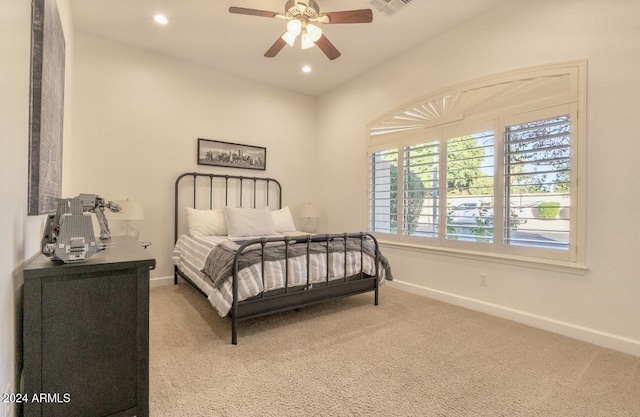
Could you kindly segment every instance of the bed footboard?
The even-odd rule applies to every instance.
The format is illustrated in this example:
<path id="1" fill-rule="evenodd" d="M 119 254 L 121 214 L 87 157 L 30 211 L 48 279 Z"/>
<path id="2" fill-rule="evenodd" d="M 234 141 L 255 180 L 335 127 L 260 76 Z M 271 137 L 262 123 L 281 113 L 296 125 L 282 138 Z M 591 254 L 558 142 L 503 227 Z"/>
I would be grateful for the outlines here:
<path id="1" fill-rule="evenodd" d="M 303 307 L 324 301 L 374 291 L 374 304 L 378 306 L 379 291 L 378 287 L 380 272 L 380 254 L 377 240 L 372 234 L 360 232 L 356 233 L 333 234 L 298 237 L 284 237 L 252 239 L 243 243 L 238 249 L 234 258 L 232 274 L 233 284 L 233 302 L 230 313 L 232 324 L 232 344 L 237 344 L 238 338 L 238 325 L 239 321 Z M 289 285 L 292 281 L 290 276 L 288 250 L 285 255 L 284 289 L 276 295 L 269 295 L 264 292 L 254 298 L 242 301 L 238 300 L 238 266 L 244 250 L 253 245 L 260 245 L 262 253 L 262 265 L 264 269 L 264 261 L 265 245 L 273 242 L 284 242 L 287 248 L 292 248 L 291 252 L 299 253 L 306 250 L 307 258 L 306 272 L 307 282 L 302 287 Z M 312 245 L 324 245 L 326 249 L 327 273 L 323 283 L 310 282 L 310 271 L 309 256 Z M 344 252 L 344 277 L 340 279 L 329 277 L 329 267 L 330 253 L 339 242 L 343 242 Z M 360 270 L 356 275 L 347 275 L 348 241 L 353 246 L 354 240 L 359 242 Z M 371 275 L 364 272 L 365 256 L 373 255 L 375 273 Z M 297 246 L 298 251 L 293 250 L 293 245 Z"/>

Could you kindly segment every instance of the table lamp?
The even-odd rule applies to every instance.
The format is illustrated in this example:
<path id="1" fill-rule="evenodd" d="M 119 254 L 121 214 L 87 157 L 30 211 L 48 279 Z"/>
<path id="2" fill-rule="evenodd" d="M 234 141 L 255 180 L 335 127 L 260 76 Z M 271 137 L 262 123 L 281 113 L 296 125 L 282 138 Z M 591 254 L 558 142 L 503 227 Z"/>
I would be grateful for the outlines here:
<path id="1" fill-rule="evenodd" d="M 127 200 L 114 201 L 121 207 L 121 211 L 110 213 L 109 218 L 112 220 L 125 221 L 125 225 L 117 230 L 117 235 L 129 236 L 137 240 L 139 237 L 139 231 L 132 226 L 130 222 L 143 219 L 143 210 L 142 205 L 138 202 Z"/>
<path id="2" fill-rule="evenodd" d="M 319 209 L 315 206 L 310 203 L 306 203 L 308 204 L 303 205 L 300 212 L 300 217 L 307 219 L 302 229 L 305 233 L 315 233 L 316 229 L 315 223 L 315 219 L 319 217 Z"/>

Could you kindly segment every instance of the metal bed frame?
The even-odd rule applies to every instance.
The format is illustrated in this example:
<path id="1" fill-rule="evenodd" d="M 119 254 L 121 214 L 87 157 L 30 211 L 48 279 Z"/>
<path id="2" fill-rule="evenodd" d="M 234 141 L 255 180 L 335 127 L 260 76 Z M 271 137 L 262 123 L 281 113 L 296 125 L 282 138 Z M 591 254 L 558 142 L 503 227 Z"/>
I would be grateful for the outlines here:
<path id="1" fill-rule="evenodd" d="M 232 344 L 236 345 L 238 337 L 238 323 L 244 320 L 300 308 L 325 301 L 373 291 L 374 295 L 374 304 L 378 305 L 379 292 L 378 287 L 380 253 L 378 243 L 375 237 L 368 233 L 355 233 L 308 235 L 301 237 L 291 237 L 287 236 L 252 239 L 242 243 L 235 255 L 232 268 L 233 288 L 233 302 L 229 314 L 232 321 Z M 180 192 L 185 185 L 180 183 L 187 178 L 192 178 L 193 194 L 190 198 L 189 206 L 195 208 L 199 197 L 208 197 L 208 209 L 214 209 L 214 194 L 218 190 L 217 186 L 223 188 L 224 205 L 229 205 L 234 196 L 241 207 L 248 196 L 251 201 L 251 207 L 256 208 L 258 203 L 258 187 L 264 187 L 264 204 L 270 206 L 270 192 L 277 194 L 277 209 L 282 207 L 282 188 L 279 182 L 273 178 L 252 177 L 206 173 L 190 172 L 179 175 L 175 183 L 174 243 L 178 241 L 180 224 L 179 220 L 181 209 L 187 206 L 180 207 Z M 266 244 L 271 242 L 285 242 L 285 288 L 278 290 L 265 292 L 243 301 L 238 301 L 238 263 L 243 251 L 251 245 L 259 244 L 262 252 L 262 269 L 264 273 L 264 249 Z M 336 280 L 329 280 L 329 242 L 344 239 L 345 261 L 345 273 L 346 275 L 347 239 L 360 239 L 361 269 L 359 273 Z M 311 243 L 325 242 L 327 250 L 327 277 L 323 283 L 309 283 L 309 254 Z M 293 245 L 299 245 L 307 254 L 307 285 L 289 286 L 290 279 L 288 265 L 289 249 Z M 364 242 L 370 239 L 373 243 L 375 252 L 375 275 L 371 276 L 363 272 Z M 207 296 L 191 279 L 176 266 L 174 266 L 174 286 L 178 281 L 178 277 L 182 278 L 204 295 Z M 208 178 L 208 185 L 204 188 L 198 179 Z M 246 183 L 250 187 L 247 191 Z"/>

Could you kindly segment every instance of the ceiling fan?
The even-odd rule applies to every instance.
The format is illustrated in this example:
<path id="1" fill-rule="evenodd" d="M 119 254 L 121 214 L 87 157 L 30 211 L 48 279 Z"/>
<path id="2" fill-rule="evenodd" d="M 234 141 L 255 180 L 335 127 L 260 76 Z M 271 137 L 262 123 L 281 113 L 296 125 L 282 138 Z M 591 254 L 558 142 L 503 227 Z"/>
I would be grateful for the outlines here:
<path id="1" fill-rule="evenodd" d="M 338 58 L 341 54 L 322 32 L 321 28 L 317 24 L 371 23 L 373 19 L 372 9 L 365 9 L 320 13 L 318 3 L 313 0 L 288 0 L 285 6 L 285 12 L 281 13 L 238 7 L 229 7 L 230 13 L 282 19 L 288 20 L 287 29 L 275 42 L 263 56 L 268 57 L 275 57 L 286 44 L 293 46 L 297 37 L 301 35 L 301 45 L 302 49 L 312 48 L 315 43 L 331 61 Z"/>

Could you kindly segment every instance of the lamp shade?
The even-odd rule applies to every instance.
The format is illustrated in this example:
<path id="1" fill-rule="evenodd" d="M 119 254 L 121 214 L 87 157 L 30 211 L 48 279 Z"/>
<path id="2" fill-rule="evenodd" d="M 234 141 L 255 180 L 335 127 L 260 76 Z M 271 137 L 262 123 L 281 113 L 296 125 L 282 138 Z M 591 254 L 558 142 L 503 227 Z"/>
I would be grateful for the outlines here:
<path id="1" fill-rule="evenodd" d="M 312 41 L 310 35 L 306 32 L 302 34 L 301 41 L 301 48 L 304 49 L 308 49 L 314 46 L 314 42 Z"/>
<path id="2" fill-rule="evenodd" d="M 141 220 L 144 218 L 142 205 L 138 202 L 129 200 L 119 200 L 114 202 L 121 206 L 121 211 L 117 212 L 113 212 L 109 213 L 109 218 L 115 220 L 131 221 L 134 220 Z"/>
<path id="3" fill-rule="evenodd" d="M 115 235 L 122 236 L 128 236 L 137 240 L 139 236 L 139 231 L 130 225 L 130 221 L 143 220 L 144 217 L 142 205 L 138 202 L 129 200 L 117 200 L 113 202 L 120 206 L 121 210 L 117 212 L 107 212 L 108 221 L 121 221 L 126 223 L 117 230 Z"/>
<path id="4" fill-rule="evenodd" d="M 319 213 L 319 209 L 314 205 L 308 203 L 303 205 L 300 212 L 300 216 L 304 218 L 316 218 L 320 217 Z"/>
<path id="5" fill-rule="evenodd" d="M 290 20 L 287 25 L 287 29 L 288 33 L 294 37 L 299 36 L 302 30 L 302 24 L 299 20 L 295 19 L 294 20 Z"/>
<path id="6" fill-rule="evenodd" d="M 319 27 L 312 24 L 308 24 L 306 27 L 307 32 L 309 35 L 312 42 L 314 42 L 318 41 L 321 37 L 323 32 L 322 31 Z"/>

